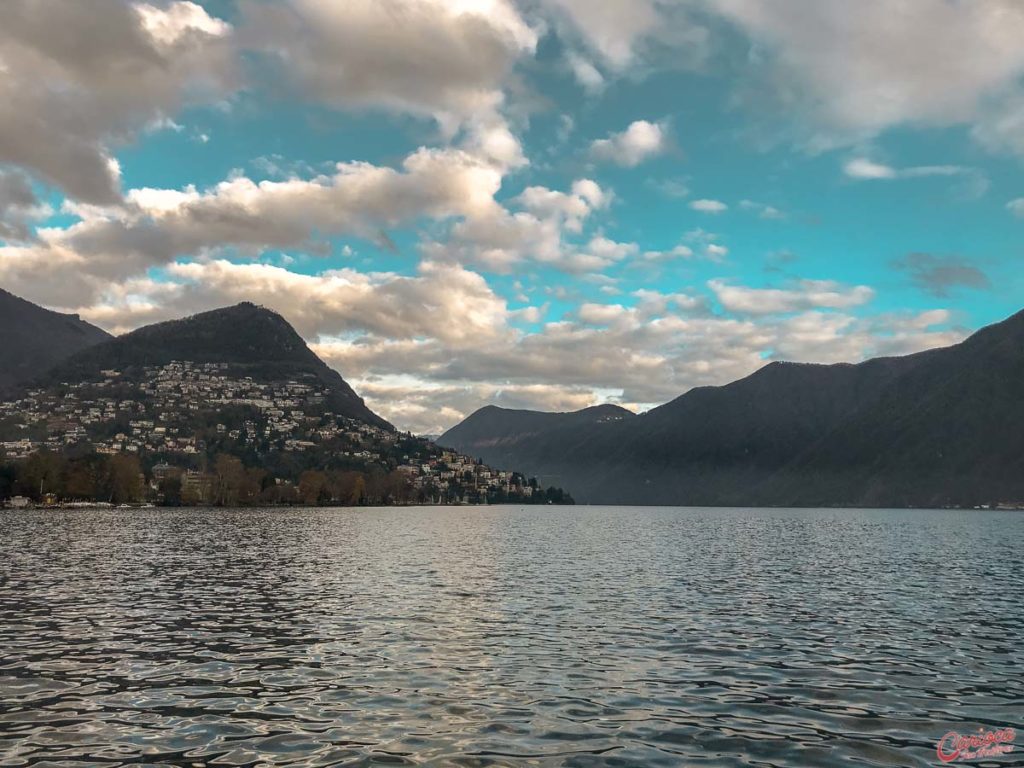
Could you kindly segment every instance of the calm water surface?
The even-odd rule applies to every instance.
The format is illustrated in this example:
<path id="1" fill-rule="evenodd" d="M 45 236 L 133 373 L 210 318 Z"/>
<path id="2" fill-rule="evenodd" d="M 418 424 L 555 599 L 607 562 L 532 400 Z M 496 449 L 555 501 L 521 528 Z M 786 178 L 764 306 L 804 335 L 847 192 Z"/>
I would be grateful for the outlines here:
<path id="1" fill-rule="evenodd" d="M 1024 724 L 1024 514 L 972 512 L 491 507 L 363 510 L 0 512 L 0 766 L 245 765 L 936 766 L 935 741 L 948 731 Z M 1014 752 L 981 765 L 1024 766 L 1024 736 Z"/>

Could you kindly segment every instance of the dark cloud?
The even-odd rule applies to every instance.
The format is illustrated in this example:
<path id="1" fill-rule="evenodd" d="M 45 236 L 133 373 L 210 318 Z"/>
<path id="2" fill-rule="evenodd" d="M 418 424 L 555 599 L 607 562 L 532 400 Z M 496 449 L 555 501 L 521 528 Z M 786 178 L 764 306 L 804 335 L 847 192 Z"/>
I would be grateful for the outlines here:
<path id="1" fill-rule="evenodd" d="M 27 177 L 17 171 L 0 171 L 0 240 L 26 241 L 32 238 L 30 223 L 43 209 L 33 190 Z"/>
<path id="2" fill-rule="evenodd" d="M 906 272 L 912 283 L 928 294 L 941 298 L 948 297 L 951 291 L 957 288 L 965 288 L 984 290 L 991 288 L 990 279 L 982 270 L 968 260 L 953 256 L 938 256 L 928 253 L 912 253 L 893 262 L 894 268 Z"/>

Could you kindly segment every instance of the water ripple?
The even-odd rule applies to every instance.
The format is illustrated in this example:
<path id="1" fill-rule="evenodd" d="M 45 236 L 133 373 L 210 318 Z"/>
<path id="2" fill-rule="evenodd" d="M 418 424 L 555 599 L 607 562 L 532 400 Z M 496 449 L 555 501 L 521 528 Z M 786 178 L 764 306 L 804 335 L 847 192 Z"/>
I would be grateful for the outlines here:
<path id="1" fill-rule="evenodd" d="M 573 508 L 449 508 L 379 510 L 0 512 L 0 766 L 604 766 L 934 766 L 936 741 L 947 731 L 1022 725 L 1024 705 L 1024 516 L 991 512 Z M 1019 751 L 978 765 L 1024 766 Z"/>

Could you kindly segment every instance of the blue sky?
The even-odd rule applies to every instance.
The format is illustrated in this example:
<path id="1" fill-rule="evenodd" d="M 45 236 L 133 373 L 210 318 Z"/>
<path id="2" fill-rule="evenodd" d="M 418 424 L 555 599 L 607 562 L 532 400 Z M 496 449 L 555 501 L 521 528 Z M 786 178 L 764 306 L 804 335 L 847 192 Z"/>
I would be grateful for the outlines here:
<path id="1" fill-rule="evenodd" d="M 247 299 L 280 311 L 381 413 L 403 428 L 436 433 L 486 403 L 562 410 L 610 400 L 641 411 L 698 385 L 730 382 L 774 358 L 836 363 L 945 345 L 1021 309 L 1024 281 L 1019 265 L 1024 218 L 1024 8 L 1010 0 L 979 4 L 939 0 L 799 3 L 795 0 L 611 0 L 598 6 L 578 0 L 466 0 L 130 2 L 99 0 L 92 4 L 11 0 L 0 37 L 0 285 L 45 305 L 76 313 L 115 332 Z"/>

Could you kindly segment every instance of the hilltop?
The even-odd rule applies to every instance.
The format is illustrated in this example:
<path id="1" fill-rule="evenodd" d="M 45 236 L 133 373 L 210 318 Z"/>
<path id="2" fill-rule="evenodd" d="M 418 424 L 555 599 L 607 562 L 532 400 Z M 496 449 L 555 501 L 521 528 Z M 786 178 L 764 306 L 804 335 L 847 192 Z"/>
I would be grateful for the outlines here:
<path id="1" fill-rule="evenodd" d="M 36 377 L 56 364 L 78 352 L 112 338 L 108 333 L 82 320 L 76 315 L 58 313 L 39 306 L 0 289 L 0 347 L 3 351 L 3 364 L 0 368 L 0 392 L 11 389 Z"/>
<path id="2" fill-rule="evenodd" d="M 34 382 L 45 386 L 64 381 L 83 382 L 103 379 L 105 370 L 117 370 L 130 379 L 146 368 L 163 366 L 175 361 L 221 365 L 235 377 L 247 377 L 263 382 L 310 378 L 325 387 L 328 404 L 340 415 L 390 429 L 388 422 L 370 410 L 339 373 L 321 361 L 286 320 L 277 313 L 249 302 L 144 327 L 83 351 L 63 361 Z"/>

